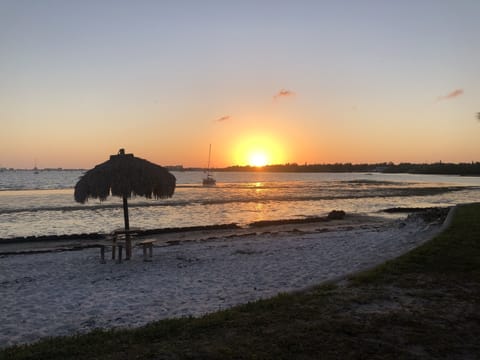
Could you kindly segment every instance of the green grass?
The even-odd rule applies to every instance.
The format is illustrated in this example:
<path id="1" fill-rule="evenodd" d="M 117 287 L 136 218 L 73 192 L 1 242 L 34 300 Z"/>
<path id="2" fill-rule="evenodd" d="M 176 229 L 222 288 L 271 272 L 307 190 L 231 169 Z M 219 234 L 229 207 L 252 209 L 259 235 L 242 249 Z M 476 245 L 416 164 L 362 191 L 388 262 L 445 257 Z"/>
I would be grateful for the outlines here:
<path id="1" fill-rule="evenodd" d="M 459 207 L 450 227 L 434 240 L 423 245 L 403 256 L 388 262 L 370 271 L 365 272 L 355 278 L 356 283 L 367 282 L 389 282 L 398 281 L 397 277 L 401 275 L 405 281 L 410 277 L 414 278 L 420 273 L 424 276 L 435 275 L 438 281 L 439 276 L 447 278 L 451 277 L 462 277 L 463 281 L 470 279 L 478 281 L 480 277 L 480 204 Z"/>
<path id="2" fill-rule="evenodd" d="M 188 318 L 159 321 L 134 330 L 95 331 L 85 335 L 47 339 L 31 345 L 8 348 L 0 352 L 0 359 L 226 359 L 473 359 L 480 358 L 480 233 L 480 205 L 460 206 L 450 228 L 433 240 L 401 257 L 353 277 L 346 283 L 324 285 L 304 292 L 280 295 L 274 298 L 244 305 L 198 318 Z"/>

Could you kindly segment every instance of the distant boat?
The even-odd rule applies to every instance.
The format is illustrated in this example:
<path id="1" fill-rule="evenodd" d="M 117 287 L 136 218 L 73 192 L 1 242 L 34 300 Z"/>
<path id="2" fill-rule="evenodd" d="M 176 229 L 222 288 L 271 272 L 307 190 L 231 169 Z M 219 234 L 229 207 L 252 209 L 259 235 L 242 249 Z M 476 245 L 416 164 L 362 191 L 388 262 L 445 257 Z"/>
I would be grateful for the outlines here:
<path id="1" fill-rule="evenodd" d="M 206 176 L 202 182 L 204 187 L 205 186 L 212 186 L 216 185 L 216 181 L 213 177 L 210 172 L 210 166 L 211 148 L 211 144 L 210 144 L 209 148 L 208 167 L 207 165 Z"/>
<path id="2" fill-rule="evenodd" d="M 33 167 L 34 174 L 39 174 L 39 171 L 37 165 L 37 161 L 35 158 L 34 165 L 34 169 Z"/>

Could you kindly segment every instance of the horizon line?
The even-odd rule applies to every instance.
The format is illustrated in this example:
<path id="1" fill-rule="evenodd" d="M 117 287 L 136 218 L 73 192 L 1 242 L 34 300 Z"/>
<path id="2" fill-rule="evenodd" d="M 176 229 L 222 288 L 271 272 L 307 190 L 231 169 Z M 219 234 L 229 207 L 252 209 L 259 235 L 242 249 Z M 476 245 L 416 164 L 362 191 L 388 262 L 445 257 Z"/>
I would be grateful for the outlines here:
<path id="1" fill-rule="evenodd" d="M 275 164 L 267 164 L 263 166 L 245 165 L 229 165 L 221 167 L 215 167 L 210 170 L 223 170 L 235 168 L 249 168 L 258 170 L 273 167 L 296 167 L 298 168 L 305 167 L 346 166 L 373 166 L 382 167 L 405 165 L 419 166 L 420 165 L 426 166 L 439 165 L 471 165 L 480 164 L 480 161 L 445 162 L 441 161 L 433 162 L 399 162 L 397 163 L 389 161 L 391 162 L 360 162 L 356 163 L 348 162 L 322 163 L 306 163 L 300 164 L 295 162 L 291 163 Z M 0 171 L 78 171 L 89 170 L 90 168 L 73 167 L 73 168 L 56 167 L 36 168 L 26 168 L 4 167 L 0 167 Z M 206 167 L 192 166 L 186 166 L 176 164 L 178 165 L 160 165 L 163 167 L 175 170 L 176 169 L 187 171 L 201 171 L 206 169 Z"/>

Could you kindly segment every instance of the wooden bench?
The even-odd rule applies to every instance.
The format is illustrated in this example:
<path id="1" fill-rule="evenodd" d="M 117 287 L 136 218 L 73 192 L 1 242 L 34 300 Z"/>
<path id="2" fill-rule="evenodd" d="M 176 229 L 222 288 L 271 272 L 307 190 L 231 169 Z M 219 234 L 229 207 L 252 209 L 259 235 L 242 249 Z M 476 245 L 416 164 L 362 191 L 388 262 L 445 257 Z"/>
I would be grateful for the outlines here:
<path id="1" fill-rule="evenodd" d="M 112 247 L 112 260 L 116 260 L 117 264 L 122 262 L 122 258 L 123 248 L 125 247 L 125 243 L 121 242 L 112 243 L 114 242 L 110 242 L 108 243 L 102 243 L 97 245 L 100 249 L 100 262 L 104 264 L 106 263 L 105 256 L 105 251 L 107 247 Z M 118 252 L 118 257 L 117 259 L 116 252 L 117 250 Z"/>
<path id="2" fill-rule="evenodd" d="M 100 263 L 106 263 L 105 256 L 105 249 L 110 246 L 112 247 L 112 260 L 116 260 L 116 263 L 121 263 L 122 261 L 123 248 L 127 249 L 126 248 L 126 244 L 124 240 L 120 241 L 116 239 L 111 242 L 105 243 L 101 243 L 98 245 L 100 248 Z M 146 263 L 152 261 L 153 255 L 153 245 L 155 240 L 151 239 L 147 239 L 139 242 L 134 246 L 142 246 L 143 254 L 143 259 Z M 116 256 L 118 251 L 118 257 Z"/>
<path id="3" fill-rule="evenodd" d="M 147 262 L 148 261 L 152 261 L 153 255 L 153 245 L 155 241 L 156 240 L 150 239 L 149 240 L 145 240 L 138 243 L 138 246 L 142 246 L 143 250 L 143 260 Z"/>
<path id="4" fill-rule="evenodd" d="M 128 230 L 122 229 L 117 229 L 113 231 L 110 235 L 112 242 L 112 259 L 115 259 L 115 254 L 117 245 L 122 241 L 124 242 L 125 252 L 125 257 L 127 260 L 131 258 L 132 238 L 137 236 L 141 233 L 141 229 L 137 228 L 132 228 Z M 121 252 L 121 246 L 119 249 L 119 255 Z M 121 257 L 120 260 L 121 262 Z"/>

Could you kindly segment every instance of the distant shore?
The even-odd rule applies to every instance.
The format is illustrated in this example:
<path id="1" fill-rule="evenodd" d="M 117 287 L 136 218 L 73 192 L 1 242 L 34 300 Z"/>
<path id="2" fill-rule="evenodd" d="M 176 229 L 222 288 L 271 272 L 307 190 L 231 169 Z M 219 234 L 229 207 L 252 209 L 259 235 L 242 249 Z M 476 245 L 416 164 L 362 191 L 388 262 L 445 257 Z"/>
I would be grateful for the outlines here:
<path id="1" fill-rule="evenodd" d="M 480 176 L 480 162 L 462 163 L 445 163 L 441 162 L 437 163 L 403 163 L 395 164 L 390 162 L 388 163 L 378 163 L 370 164 L 366 163 L 360 164 L 345 163 L 325 164 L 299 164 L 295 163 L 268 165 L 262 167 L 248 166 L 231 166 L 223 168 L 212 169 L 213 171 L 222 172 L 226 171 L 241 172 L 292 172 L 315 173 L 336 173 L 340 172 L 355 173 L 391 173 L 399 174 L 403 173 L 410 174 L 437 175 Z M 204 170 L 197 168 L 185 168 L 177 166 L 171 168 L 172 170 L 187 171 Z"/>
<path id="2" fill-rule="evenodd" d="M 385 162 L 383 163 L 360 163 L 356 164 L 348 163 L 320 164 L 303 164 L 293 163 L 268 165 L 261 167 L 247 165 L 241 166 L 237 165 L 218 168 L 212 168 L 211 171 L 218 172 L 278 172 L 331 173 L 343 172 L 354 173 L 392 173 L 399 174 L 404 173 L 408 174 L 437 175 L 479 176 L 480 176 L 480 162 L 460 163 L 446 163 L 442 162 L 434 163 L 401 163 Z M 59 168 L 29 169 L 0 168 L 0 171 L 87 171 L 87 169 Z M 193 167 L 185 167 L 182 165 L 164 166 L 171 171 L 205 171 L 205 168 Z"/>

